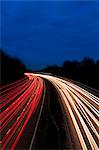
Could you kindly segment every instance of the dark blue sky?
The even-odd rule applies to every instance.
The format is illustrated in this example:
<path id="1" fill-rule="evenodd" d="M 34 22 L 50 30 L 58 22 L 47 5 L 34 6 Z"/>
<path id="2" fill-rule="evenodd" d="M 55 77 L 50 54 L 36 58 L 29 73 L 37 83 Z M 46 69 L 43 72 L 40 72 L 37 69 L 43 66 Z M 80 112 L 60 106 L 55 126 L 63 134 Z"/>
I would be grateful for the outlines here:
<path id="1" fill-rule="evenodd" d="M 73 60 L 75 59 L 80 60 L 86 56 L 91 57 L 95 59 L 99 59 L 99 1 L 60 1 L 24 1 L 26 0 L 18 1 L 12 1 L 2 0 L 2 7 L 1 30 L 1 43 L 0 47 L 2 47 L 6 52 L 12 56 L 15 56 L 21 59 L 28 67 L 36 69 L 44 67 L 49 64 L 62 64 L 66 60 Z"/>

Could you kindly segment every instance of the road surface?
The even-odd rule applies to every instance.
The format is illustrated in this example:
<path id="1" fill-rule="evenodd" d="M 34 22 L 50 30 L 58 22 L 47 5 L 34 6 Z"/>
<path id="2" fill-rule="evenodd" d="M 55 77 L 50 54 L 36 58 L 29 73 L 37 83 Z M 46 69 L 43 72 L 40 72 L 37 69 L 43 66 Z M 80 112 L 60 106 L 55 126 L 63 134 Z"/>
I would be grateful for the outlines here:
<path id="1" fill-rule="evenodd" d="M 62 110 L 65 124 L 67 130 L 68 136 L 72 149 L 77 149 L 88 150 L 86 149 L 98 150 L 99 148 L 98 142 L 99 136 L 98 132 L 99 126 L 98 118 L 99 116 L 99 97 L 98 97 L 94 95 L 88 90 L 86 90 L 75 84 L 70 80 L 65 80 L 61 78 L 55 77 L 51 75 L 42 74 L 24 73 L 27 77 L 14 83 L 5 86 L 0 89 L 1 90 L 0 111 L 1 109 L 0 116 L 0 124 L 1 140 L 0 138 L 1 149 L 13 149 L 17 148 L 18 143 L 23 135 L 30 121 L 34 114 L 34 120 L 32 131 L 32 135 L 27 135 L 31 138 L 29 143 L 29 149 L 33 149 L 33 144 L 39 124 L 40 119 L 42 115 L 41 115 L 44 105 L 44 99 L 46 90 L 47 90 L 44 85 L 44 79 L 45 79 L 51 82 L 56 90 L 57 90 L 57 94 L 59 98 L 59 102 Z M 54 120 L 52 115 L 52 120 Z M 40 110 L 37 112 L 35 111 Z M 28 128 L 27 131 L 25 132 L 28 132 Z"/>
<path id="2" fill-rule="evenodd" d="M 0 108 L 1 112 L 0 113 L 0 124 L 1 140 L 0 138 L 1 149 L 7 149 L 5 148 L 11 149 L 13 150 L 17 144 L 25 128 L 26 127 L 31 116 L 35 111 L 39 103 L 41 97 L 43 93 L 43 81 L 41 78 L 37 77 L 33 76 L 35 77 L 30 76 L 32 77 L 26 78 L 15 83 L 4 87 L 2 87 L 1 93 Z"/>

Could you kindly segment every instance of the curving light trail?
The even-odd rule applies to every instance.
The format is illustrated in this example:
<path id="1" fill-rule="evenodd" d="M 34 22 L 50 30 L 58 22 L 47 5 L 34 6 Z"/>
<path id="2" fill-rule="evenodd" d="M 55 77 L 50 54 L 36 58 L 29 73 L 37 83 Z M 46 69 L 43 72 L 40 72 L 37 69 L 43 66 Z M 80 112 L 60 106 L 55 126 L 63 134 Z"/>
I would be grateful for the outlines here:
<path id="1" fill-rule="evenodd" d="M 79 149 L 88 150 L 86 149 L 98 150 L 99 148 L 98 142 L 99 138 L 99 132 L 98 134 L 99 128 L 99 124 L 98 120 L 99 114 L 99 98 L 87 91 L 71 82 L 70 81 L 59 78 L 53 76 L 40 74 L 32 74 L 26 73 L 27 76 L 38 76 L 46 79 L 50 81 L 54 86 L 57 90 L 58 93 L 61 98 L 61 102 L 65 112 L 68 119 L 69 127 L 71 134 L 75 139 L 75 141 L 74 141 L 76 144 L 79 143 L 77 148 L 75 149 Z"/>
<path id="2" fill-rule="evenodd" d="M 39 103 L 42 95 L 43 93 L 43 80 L 39 77 L 34 76 L 29 76 L 29 78 L 27 78 L 27 77 L 14 83 L 8 85 L 1 88 L 0 107 L 0 131 L 1 135 L 0 140 L 0 146 L 2 150 L 9 149 L 13 150 L 17 144 L 31 116 L 35 111 L 36 110 Z"/>
<path id="3" fill-rule="evenodd" d="M 43 78 L 48 80 L 53 84 L 57 91 L 59 95 L 60 99 L 60 103 L 64 112 L 64 116 L 66 116 L 68 124 L 71 141 L 73 145 L 73 149 L 78 149 L 87 150 L 91 149 L 94 150 L 98 150 L 99 148 L 98 142 L 99 136 L 98 132 L 99 130 L 99 123 L 98 119 L 99 115 L 99 98 L 91 93 L 78 86 L 71 81 L 62 79 L 60 78 L 49 75 L 39 74 L 25 73 L 25 75 L 29 77 L 28 78 L 26 77 L 22 79 L 8 85 L 4 86 L 0 88 L 1 93 L 0 102 L 0 134 L 1 132 L 0 142 L 1 150 L 9 149 L 14 150 L 32 115 L 38 107 L 39 104 L 42 99 L 41 96 L 43 95 L 43 91 L 45 91 Z M 31 144 L 33 143 L 33 140 L 36 134 L 36 130 L 35 129 L 33 136 Z M 40 117 L 41 112 L 40 112 L 37 123 L 38 124 Z M 43 104 L 41 107 L 42 108 Z"/>

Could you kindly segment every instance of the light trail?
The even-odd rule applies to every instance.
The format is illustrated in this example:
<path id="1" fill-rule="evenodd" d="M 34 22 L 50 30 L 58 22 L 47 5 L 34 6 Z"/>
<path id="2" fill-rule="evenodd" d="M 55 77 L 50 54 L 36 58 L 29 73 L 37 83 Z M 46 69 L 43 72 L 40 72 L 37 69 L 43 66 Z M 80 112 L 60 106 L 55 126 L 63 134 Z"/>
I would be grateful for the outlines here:
<path id="1" fill-rule="evenodd" d="M 32 82 L 28 81 L 27 82 L 23 84 L 13 91 L 12 91 L 8 93 L 7 92 L 7 97 L 5 94 L 5 97 L 1 98 L 2 100 L 0 105 L 0 109 L 1 109 L 6 105 L 12 101 L 18 96 L 16 95 L 19 95 L 27 89 L 31 83 Z"/>
<path id="2" fill-rule="evenodd" d="M 43 81 L 41 78 L 37 77 L 30 76 L 29 78 L 25 78 L 9 85 L 3 87 L 2 90 L 3 96 L 1 96 L 1 100 L 0 109 L 1 109 L 0 116 L 0 133 L 1 135 L 0 140 L 0 144 L 1 150 L 10 149 L 14 150 L 24 130 L 27 125 L 29 120 L 30 120 L 31 116 L 35 111 L 36 110 L 39 103 L 42 95 L 43 93 Z"/>
<path id="3" fill-rule="evenodd" d="M 53 84 L 56 89 L 58 93 L 60 98 L 60 102 L 64 111 L 64 113 L 68 121 L 68 125 L 69 131 L 71 138 L 71 143 L 73 143 L 73 149 L 78 149 L 87 150 L 91 149 L 94 150 L 98 150 L 99 148 L 98 142 L 99 136 L 98 132 L 99 130 L 99 120 L 98 122 L 99 114 L 99 97 L 96 96 L 84 89 L 73 83 L 72 81 L 66 80 L 56 77 L 49 75 L 26 73 L 25 74 L 27 77 L 10 84 L 0 88 L 1 92 L 0 103 L 0 130 L 1 134 L 0 141 L 1 150 L 9 149 L 13 150 L 16 148 L 17 144 L 21 137 L 32 115 L 34 115 L 35 110 L 37 110 L 39 105 L 40 104 L 40 112 L 39 112 L 37 121 L 35 124 L 35 126 L 30 146 L 30 150 L 32 147 L 36 133 L 41 115 L 42 109 L 43 109 L 45 90 L 44 86 L 44 82 L 43 78 L 48 80 Z M 40 103 L 42 99 L 42 94 L 43 96 L 43 101 Z"/>
<path id="4" fill-rule="evenodd" d="M 17 86 L 19 85 L 17 84 L 23 83 L 21 82 L 28 79 L 26 78 L 22 78 L 24 79 L 21 79 L 13 83 L 5 85 L 6 86 L 1 87 L 0 92 L 1 90 L 1 94 L 13 89 L 14 88 Z M 2 92 L 2 90 L 3 90 L 3 91 Z"/>
<path id="5" fill-rule="evenodd" d="M 99 138 L 99 132 L 98 134 L 99 128 L 99 123 L 98 119 L 99 115 L 99 98 L 91 93 L 78 86 L 73 83 L 50 75 L 36 74 L 32 74 L 26 73 L 27 76 L 33 75 L 34 76 L 38 76 L 46 79 L 50 81 L 54 86 L 57 89 L 58 93 L 61 97 L 61 102 L 63 105 L 64 110 L 66 114 L 66 116 L 69 116 L 68 119 L 69 117 L 68 121 L 72 127 L 70 126 L 68 127 L 73 128 L 69 130 L 71 131 L 73 129 L 74 129 L 80 143 L 79 149 L 87 150 L 86 149 L 98 150 L 99 148 L 98 142 Z"/>
<path id="6" fill-rule="evenodd" d="M 21 86 L 26 83 L 26 80 L 28 83 L 28 79 L 27 79 L 23 81 L 22 81 L 17 84 L 15 84 L 15 85 L 10 87 L 10 88 L 5 89 L 5 92 L 4 90 L 2 91 L 1 92 L 1 99 L 2 101 L 8 98 L 8 96 L 12 94 Z M 12 90 L 12 88 L 13 88 L 13 89 Z M 8 93 L 9 93 L 9 94 L 8 95 Z"/>

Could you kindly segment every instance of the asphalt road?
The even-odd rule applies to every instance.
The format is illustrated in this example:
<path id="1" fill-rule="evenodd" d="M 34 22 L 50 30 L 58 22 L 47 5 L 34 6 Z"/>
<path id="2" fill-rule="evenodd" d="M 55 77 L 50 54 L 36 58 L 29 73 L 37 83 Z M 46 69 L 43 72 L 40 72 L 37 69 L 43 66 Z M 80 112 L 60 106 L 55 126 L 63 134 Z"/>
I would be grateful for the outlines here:
<path id="1" fill-rule="evenodd" d="M 39 112 L 39 107 L 41 99 L 44 93 L 43 91 L 44 85 L 44 83 L 42 79 L 38 77 L 29 77 L 29 78 L 21 80 L 12 85 L 8 85 L 4 87 L 2 87 L 1 93 L 0 108 L 1 112 L 0 113 L 0 129 L 1 135 L 0 139 L 1 149 L 10 149 L 14 150 L 17 145 L 19 140 L 22 136 L 24 133 L 24 131 L 28 125 L 30 121 L 33 114 L 36 119 L 34 119 L 32 131 L 34 135 L 35 130 L 35 126 L 37 126 L 38 114 L 34 114 L 37 109 L 38 106 L 38 110 Z M 27 134 L 27 140 L 28 142 L 28 138 L 31 137 L 31 134 Z M 26 139 L 25 137 L 23 141 Z M 23 149 L 25 144 L 23 145 Z M 36 117 L 37 115 L 37 119 Z M 27 146 L 26 148 L 28 148 Z"/>
<path id="2" fill-rule="evenodd" d="M 38 76 L 44 78 L 48 80 L 53 84 L 61 98 L 61 102 L 63 106 L 65 113 L 68 119 L 68 121 L 70 128 L 71 140 L 73 144 L 74 149 L 98 149 L 98 137 L 99 139 L 98 130 L 98 119 L 99 113 L 98 109 L 99 105 L 99 98 L 86 90 L 69 81 L 64 80 L 59 78 L 48 75 L 36 74 L 31 74 L 32 75 Z M 30 74 L 26 74 L 29 76 Z"/>
<path id="3" fill-rule="evenodd" d="M 27 77 L 16 82 L 5 86 L 1 87 L 0 108 L 0 130 L 1 134 L 0 141 L 0 145 L 2 150 L 7 149 L 30 149 L 28 150 L 37 149 L 79 149 L 88 150 L 86 149 L 98 150 L 99 147 L 98 142 L 99 137 L 98 133 L 99 123 L 98 121 L 99 111 L 98 112 L 99 102 L 98 91 L 97 91 L 79 83 L 69 80 L 44 74 L 40 74 L 24 73 Z"/>

